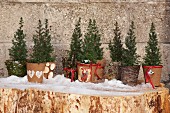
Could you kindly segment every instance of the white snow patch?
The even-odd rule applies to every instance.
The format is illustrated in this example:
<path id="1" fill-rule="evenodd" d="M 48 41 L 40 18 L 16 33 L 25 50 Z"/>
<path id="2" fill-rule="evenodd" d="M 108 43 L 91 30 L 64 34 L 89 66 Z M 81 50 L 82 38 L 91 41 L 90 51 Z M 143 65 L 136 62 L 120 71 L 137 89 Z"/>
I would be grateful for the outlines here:
<path id="1" fill-rule="evenodd" d="M 125 85 L 120 81 L 114 79 L 110 81 L 109 81 L 106 79 L 104 83 L 100 83 L 96 84 L 92 83 L 79 82 L 78 80 L 74 82 L 70 82 L 70 79 L 64 77 L 64 75 L 58 75 L 53 78 L 47 79 L 44 78 L 43 83 L 32 83 L 28 82 L 27 77 L 28 76 L 22 77 L 12 76 L 5 78 L 0 78 L 0 88 L 15 88 L 23 90 L 25 89 L 34 88 L 43 90 L 47 90 L 56 92 L 67 93 L 79 94 L 90 95 L 112 96 L 127 96 L 140 95 L 148 91 L 156 91 L 154 88 L 153 90 L 151 86 L 148 82 L 147 84 L 143 83 L 133 87 L 131 86 Z"/>

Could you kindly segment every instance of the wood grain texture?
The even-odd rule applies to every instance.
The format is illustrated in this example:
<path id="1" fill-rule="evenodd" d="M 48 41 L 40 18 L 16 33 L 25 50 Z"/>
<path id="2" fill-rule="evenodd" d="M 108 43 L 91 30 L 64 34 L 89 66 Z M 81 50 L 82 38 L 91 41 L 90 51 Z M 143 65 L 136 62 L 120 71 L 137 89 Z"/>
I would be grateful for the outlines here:
<path id="1" fill-rule="evenodd" d="M 149 91 L 141 95 L 131 96 L 102 96 L 71 94 L 67 94 L 56 92 L 39 90 L 37 89 L 24 89 L 26 90 L 12 89 L 6 88 L 4 89 L 0 88 L 0 113 L 169 113 L 170 109 L 169 108 L 169 90 L 163 87 L 159 87 L 152 91 Z"/>

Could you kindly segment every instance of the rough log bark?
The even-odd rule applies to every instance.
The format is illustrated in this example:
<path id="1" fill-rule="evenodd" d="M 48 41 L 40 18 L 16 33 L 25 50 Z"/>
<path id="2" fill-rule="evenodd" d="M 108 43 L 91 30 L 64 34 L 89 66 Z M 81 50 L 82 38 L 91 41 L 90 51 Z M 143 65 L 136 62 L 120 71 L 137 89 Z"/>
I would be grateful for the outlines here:
<path id="1" fill-rule="evenodd" d="M 131 96 L 95 96 L 85 95 L 71 94 L 67 94 L 56 92 L 34 89 L 26 89 L 24 90 L 14 89 L 4 88 L 6 89 L 1 88 L 0 91 L 0 113 L 168 113 L 170 112 L 168 99 L 169 93 L 168 89 L 167 89 L 163 87 L 159 87 L 154 90 L 150 91 L 149 91 L 141 95 Z"/>

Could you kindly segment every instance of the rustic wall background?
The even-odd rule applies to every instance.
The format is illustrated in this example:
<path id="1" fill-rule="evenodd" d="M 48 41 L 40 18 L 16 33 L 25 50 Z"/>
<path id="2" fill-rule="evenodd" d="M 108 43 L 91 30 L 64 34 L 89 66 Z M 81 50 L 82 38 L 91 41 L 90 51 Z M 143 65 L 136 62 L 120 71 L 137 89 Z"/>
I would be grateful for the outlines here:
<path id="1" fill-rule="evenodd" d="M 135 22 L 136 29 L 137 43 L 138 52 L 143 58 L 144 52 L 144 48 L 149 37 L 149 31 L 151 22 L 154 22 L 157 30 L 159 41 L 159 45 L 161 49 L 163 64 L 163 75 L 162 80 L 165 81 L 169 80 L 170 70 L 170 0 L 0 0 L 0 57 L 1 61 L 0 66 L 0 72 L 1 76 L 7 76 L 6 68 L 4 64 L 5 60 L 9 59 L 8 50 L 12 45 L 11 41 L 13 37 L 15 31 L 17 30 L 20 17 L 23 17 L 24 21 L 24 30 L 27 35 L 26 39 L 29 47 L 33 46 L 32 45 L 32 37 L 35 32 L 39 19 L 44 20 L 45 18 L 49 19 L 49 23 L 52 27 L 52 42 L 55 48 L 56 59 L 58 63 L 57 72 L 61 74 L 61 58 L 69 48 L 70 41 L 74 26 L 79 17 L 83 18 L 82 19 L 82 31 L 84 32 L 87 27 L 89 18 L 96 19 L 99 29 L 102 35 L 102 45 L 105 49 L 105 58 L 110 59 L 108 50 L 106 50 L 109 40 L 113 38 L 114 34 L 113 32 L 114 24 L 117 20 L 121 28 L 122 33 L 122 37 L 123 43 L 130 24 L 132 20 Z M 141 73 L 141 78 L 143 76 Z"/>

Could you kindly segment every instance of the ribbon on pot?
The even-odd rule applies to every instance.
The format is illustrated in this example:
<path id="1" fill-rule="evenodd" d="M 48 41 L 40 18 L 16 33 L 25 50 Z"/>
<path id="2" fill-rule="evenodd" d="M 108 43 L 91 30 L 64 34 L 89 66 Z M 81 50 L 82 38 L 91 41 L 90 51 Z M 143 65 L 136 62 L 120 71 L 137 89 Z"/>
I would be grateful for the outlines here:
<path id="1" fill-rule="evenodd" d="M 102 65 L 98 63 L 96 64 L 96 68 L 94 74 L 95 75 L 96 75 L 98 79 L 102 79 L 101 78 L 97 73 L 97 69 L 101 69 L 102 68 L 103 69 L 105 67 L 101 66 Z"/>
<path id="2" fill-rule="evenodd" d="M 71 74 L 71 82 L 75 81 L 74 80 L 74 78 L 76 70 L 71 68 L 64 68 L 63 70 L 67 72 L 70 72 Z M 67 74 L 66 77 L 67 75 L 67 79 L 69 75 L 66 73 Z"/>
<path id="3" fill-rule="evenodd" d="M 151 70 L 154 68 L 162 68 L 164 66 L 143 66 L 144 69 L 148 69 L 146 70 L 144 75 L 145 79 L 146 82 L 150 82 L 151 85 L 153 89 L 155 88 L 150 76 L 155 73 Z"/>

